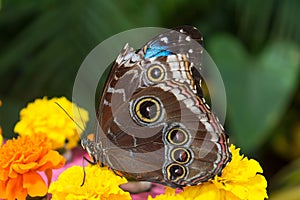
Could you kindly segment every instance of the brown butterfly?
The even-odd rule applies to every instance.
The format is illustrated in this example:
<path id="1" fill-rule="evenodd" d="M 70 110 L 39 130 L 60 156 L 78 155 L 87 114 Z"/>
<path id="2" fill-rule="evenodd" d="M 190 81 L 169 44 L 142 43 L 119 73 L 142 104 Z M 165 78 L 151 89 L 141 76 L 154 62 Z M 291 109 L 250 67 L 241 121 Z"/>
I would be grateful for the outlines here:
<path id="1" fill-rule="evenodd" d="M 201 85 L 201 77 L 199 67 L 201 63 L 203 49 L 202 44 L 202 36 L 196 28 L 188 26 L 183 26 L 163 33 L 155 37 L 143 47 L 136 51 L 127 43 L 116 59 L 111 69 L 103 90 L 98 108 L 96 129 L 93 141 L 86 138 L 82 140 L 82 145 L 93 159 L 93 163 L 98 163 L 108 166 L 117 173 L 134 180 L 155 182 L 173 187 L 183 187 L 189 185 L 196 185 L 206 181 L 221 173 L 223 169 L 231 159 L 231 155 L 228 145 L 228 138 L 222 126 L 206 104 L 204 100 Z"/>

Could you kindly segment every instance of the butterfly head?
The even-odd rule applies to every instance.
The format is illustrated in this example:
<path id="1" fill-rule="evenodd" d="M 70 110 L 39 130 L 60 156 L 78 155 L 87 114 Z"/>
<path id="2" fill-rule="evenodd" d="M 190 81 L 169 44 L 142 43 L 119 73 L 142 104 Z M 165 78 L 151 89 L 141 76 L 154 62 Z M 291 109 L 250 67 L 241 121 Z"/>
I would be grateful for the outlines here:
<path id="1" fill-rule="evenodd" d="M 100 162 L 101 162 L 102 164 L 101 159 L 103 153 L 102 148 L 100 148 L 99 144 L 97 144 L 93 141 L 87 138 L 83 138 L 81 141 L 81 145 L 83 149 L 87 151 L 92 160 L 89 162 L 92 164 L 96 164 Z"/>

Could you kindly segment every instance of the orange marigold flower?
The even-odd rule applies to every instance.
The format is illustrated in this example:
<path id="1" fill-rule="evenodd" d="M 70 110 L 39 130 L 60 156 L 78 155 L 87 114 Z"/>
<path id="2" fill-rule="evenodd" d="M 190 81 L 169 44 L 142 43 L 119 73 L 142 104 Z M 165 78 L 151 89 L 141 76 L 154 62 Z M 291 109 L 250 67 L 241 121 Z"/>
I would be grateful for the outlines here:
<path id="1" fill-rule="evenodd" d="M 2 129 L 0 125 L 0 127 L 0 146 L 1 146 L 3 142 Z M 0 99 L 0 108 L 2 105 L 2 101 Z"/>
<path id="2" fill-rule="evenodd" d="M 2 146 L 3 140 L 2 132 L 2 128 L 0 126 L 0 148 Z"/>
<path id="3" fill-rule="evenodd" d="M 62 167 L 66 161 L 57 151 L 51 150 L 51 144 L 46 136 L 42 135 L 32 135 L 30 136 L 21 136 L 16 139 L 8 140 L 0 149 L 0 198 L 10 199 L 12 200 L 16 199 L 20 200 L 25 199 L 27 195 L 34 197 L 35 196 L 43 196 L 47 194 L 47 186 L 46 184 L 38 172 L 45 172 L 48 179 L 48 185 L 50 184 L 52 173 L 52 169 L 56 169 Z"/>

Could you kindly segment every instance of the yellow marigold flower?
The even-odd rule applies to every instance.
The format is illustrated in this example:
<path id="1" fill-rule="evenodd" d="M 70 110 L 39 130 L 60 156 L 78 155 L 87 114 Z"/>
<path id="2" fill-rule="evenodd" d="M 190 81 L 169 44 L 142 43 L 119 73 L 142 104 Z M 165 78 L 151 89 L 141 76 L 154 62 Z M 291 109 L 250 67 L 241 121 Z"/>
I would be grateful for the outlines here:
<path id="1" fill-rule="evenodd" d="M 20 135 L 44 134 L 48 136 L 53 144 L 53 149 L 65 148 L 70 149 L 76 147 L 79 140 L 79 137 L 82 132 L 76 125 L 74 121 L 78 123 L 83 128 L 88 120 L 88 112 L 85 110 L 76 106 L 76 105 L 69 101 L 65 97 L 57 98 L 53 98 L 49 100 L 45 97 L 42 99 L 36 99 L 33 103 L 29 103 L 26 108 L 22 109 L 20 113 L 20 121 L 16 125 L 14 131 Z M 72 118 L 72 119 L 66 114 L 67 112 Z M 55 103 L 57 103 L 63 108 L 61 108 Z M 64 142 L 69 141 L 66 143 Z"/>
<path id="2" fill-rule="evenodd" d="M 8 140 L 0 149 L 0 199 L 2 198 L 14 200 L 16 199 L 21 200 L 25 199 L 27 195 L 34 197 L 37 196 L 43 196 L 47 194 L 47 186 L 46 184 L 38 172 L 45 172 L 48 179 L 48 185 L 51 180 L 52 173 L 52 169 L 56 169 L 62 167 L 66 161 L 57 151 L 51 150 L 51 144 L 46 136 L 40 135 L 32 135 L 30 136 L 21 136 L 16 139 Z"/>
<path id="3" fill-rule="evenodd" d="M 160 195 L 155 198 L 149 196 L 149 200 L 155 199 L 156 200 L 161 200 L 170 199 L 174 198 L 187 200 L 216 199 L 246 200 L 261 200 L 269 197 L 266 192 L 267 182 L 263 175 L 261 174 L 263 171 L 260 165 L 256 160 L 250 159 L 239 154 L 240 148 L 236 149 L 234 145 L 231 145 L 230 149 L 232 153 L 232 160 L 224 169 L 221 176 L 217 176 L 212 180 L 201 184 L 197 186 L 189 186 L 185 187 L 183 192 L 176 194 L 174 189 L 164 194 Z"/>
<path id="4" fill-rule="evenodd" d="M 167 200 L 165 199 L 170 200 L 186 200 L 183 196 L 179 195 L 176 195 L 176 189 L 170 188 L 171 187 L 166 187 L 165 192 L 165 194 L 159 195 L 153 198 L 153 197 L 149 195 L 148 198 L 148 200 Z"/>
<path id="5" fill-rule="evenodd" d="M 114 174 L 113 172 L 106 167 L 100 167 L 97 165 L 88 165 L 85 169 L 86 175 L 84 184 L 81 188 L 81 186 L 83 179 L 83 170 L 82 166 L 73 166 L 64 171 L 58 178 L 58 180 L 50 185 L 49 193 L 52 193 L 52 200 L 75 199 L 79 200 L 88 199 L 92 200 L 95 199 L 99 199 L 122 200 L 131 200 L 130 193 L 126 192 L 119 188 L 119 185 L 122 184 L 127 183 L 127 180 Z"/>

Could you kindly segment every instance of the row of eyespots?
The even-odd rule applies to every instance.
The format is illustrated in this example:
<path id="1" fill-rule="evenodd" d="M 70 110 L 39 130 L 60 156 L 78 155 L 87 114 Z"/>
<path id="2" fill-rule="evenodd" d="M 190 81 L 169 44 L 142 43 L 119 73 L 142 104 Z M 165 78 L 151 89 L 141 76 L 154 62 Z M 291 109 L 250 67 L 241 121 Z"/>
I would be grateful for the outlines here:
<path id="1" fill-rule="evenodd" d="M 171 144 L 177 147 L 171 150 L 171 155 L 170 155 L 173 162 L 166 167 L 167 177 L 170 180 L 174 182 L 178 181 L 180 179 L 185 177 L 187 173 L 187 169 L 184 165 L 188 163 L 191 159 L 191 153 L 188 149 L 181 147 L 183 145 L 187 143 L 189 139 L 189 135 L 188 134 L 185 130 L 180 127 L 174 127 L 167 133 L 166 137 L 167 141 Z"/>

